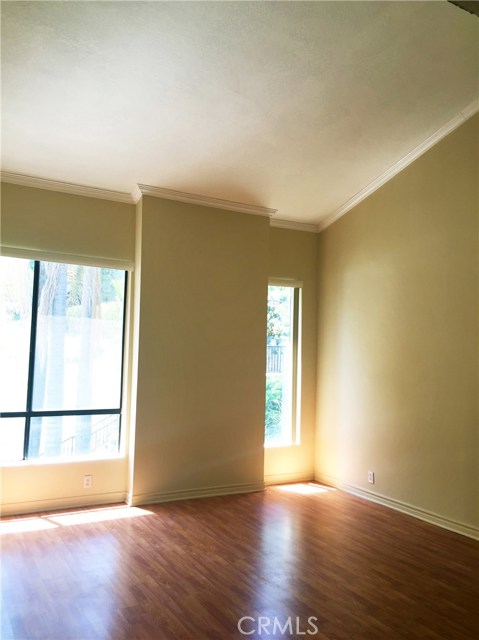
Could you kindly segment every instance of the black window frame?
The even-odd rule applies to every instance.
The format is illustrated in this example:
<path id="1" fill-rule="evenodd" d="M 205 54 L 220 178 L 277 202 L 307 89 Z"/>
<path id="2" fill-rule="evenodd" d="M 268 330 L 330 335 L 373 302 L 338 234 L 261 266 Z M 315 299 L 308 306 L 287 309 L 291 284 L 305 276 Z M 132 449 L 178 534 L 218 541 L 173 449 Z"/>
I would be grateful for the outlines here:
<path id="1" fill-rule="evenodd" d="M 26 401 L 26 411 L 14 411 L 0 412 L 0 418 L 25 418 L 23 452 L 23 460 L 14 460 L 10 462 L 20 462 L 39 459 L 28 457 L 31 421 L 33 418 L 54 417 L 96 415 L 119 415 L 118 430 L 118 452 L 120 451 L 122 428 L 122 418 L 125 348 L 126 322 L 128 275 L 128 271 L 120 269 L 125 274 L 123 307 L 120 385 L 119 408 L 93 409 L 51 410 L 32 410 L 36 347 L 37 341 L 38 308 L 40 279 L 40 262 L 56 262 L 45 260 L 34 260 L 34 268 L 32 290 L 32 311 L 31 320 L 28 371 Z M 61 460 L 66 462 L 74 456 L 59 456 L 51 459 L 57 461 Z M 96 457 L 91 454 L 81 454 L 80 458 L 89 458 Z M 65 264 L 79 265 L 73 261 Z M 96 268 L 109 268 L 90 265 Z"/>

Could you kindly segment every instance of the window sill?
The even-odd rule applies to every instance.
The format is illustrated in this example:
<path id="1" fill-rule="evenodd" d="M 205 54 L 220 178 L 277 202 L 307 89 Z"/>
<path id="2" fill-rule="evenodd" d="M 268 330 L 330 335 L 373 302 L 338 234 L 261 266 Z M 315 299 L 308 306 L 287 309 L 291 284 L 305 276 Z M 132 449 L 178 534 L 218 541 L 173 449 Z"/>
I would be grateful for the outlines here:
<path id="1" fill-rule="evenodd" d="M 9 462 L 0 462 L 0 468 L 15 468 L 39 466 L 58 465 L 64 465 L 95 462 L 107 462 L 113 460 L 125 459 L 126 455 L 122 453 L 116 453 L 116 454 L 96 456 L 79 456 L 64 458 L 47 458 L 40 460 L 39 459 L 15 461 Z"/>
<path id="2" fill-rule="evenodd" d="M 299 447 L 301 443 L 289 442 L 278 442 L 276 443 L 265 443 L 264 446 L 265 449 L 277 449 L 281 448 L 285 449 L 286 448 Z"/>

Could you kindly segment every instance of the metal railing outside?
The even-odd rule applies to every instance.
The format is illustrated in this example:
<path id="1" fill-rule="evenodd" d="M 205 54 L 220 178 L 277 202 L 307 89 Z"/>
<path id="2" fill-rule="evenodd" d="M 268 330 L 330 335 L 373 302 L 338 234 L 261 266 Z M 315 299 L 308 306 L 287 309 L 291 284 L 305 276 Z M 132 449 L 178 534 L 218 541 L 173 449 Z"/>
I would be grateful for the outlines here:
<path id="1" fill-rule="evenodd" d="M 282 373 L 283 369 L 284 361 L 284 353 L 285 347 L 278 345 L 267 345 L 267 365 L 266 369 L 267 373 Z"/>

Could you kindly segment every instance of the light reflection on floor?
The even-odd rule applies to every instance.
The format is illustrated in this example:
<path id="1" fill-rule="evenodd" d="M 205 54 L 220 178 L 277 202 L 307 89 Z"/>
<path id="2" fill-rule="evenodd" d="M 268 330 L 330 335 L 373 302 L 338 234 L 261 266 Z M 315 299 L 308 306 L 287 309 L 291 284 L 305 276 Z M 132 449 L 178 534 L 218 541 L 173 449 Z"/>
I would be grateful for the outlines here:
<path id="1" fill-rule="evenodd" d="M 260 575 L 264 578 L 258 582 L 254 604 L 254 609 L 271 618 L 284 616 L 284 612 L 290 610 L 291 605 L 294 601 L 300 587 L 302 577 L 298 572 L 298 551 L 303 543 L 303 521 L 300 514 L 280 503 L 275 503 L 268 512 L 268 517 L 263 519 L 261 534 Z M 274 485 L 270 489 L 300 496 L 312 496 L 323 495 L 336 490 L 330 487 L 313 482 L 303 482 L 281 485 Z M 316 611 L 312 611 L 310 615 L 316 615 Z"/>
<path id="2" fill-rule="evenodd" d="M 147 515 L 152 512 L 137 507 L 117 506 L 112 507 L 92 509 L 40 516 L 17 517 L 0 521 L 0 535 L 53 529 L 59 526 L 67 526 L 123 519 Z M 276 485 L 275 489 L 285 492 L 301 495 L 312 495 L 335 491 L 334 488 L 321 485 L 312 482 L 281 485 Z"/>
<path id="3" fill-rule="evenodd" d="M 147 515 L 152 515 L 150 511 L 136 507 L 119 506 L 64 513 L 31 517 L 7 519 L 0 522 L 0 535 L 15 533 L 20 533 L 50 529 L 60 526 L 67 526 L 123 519 Z"/>

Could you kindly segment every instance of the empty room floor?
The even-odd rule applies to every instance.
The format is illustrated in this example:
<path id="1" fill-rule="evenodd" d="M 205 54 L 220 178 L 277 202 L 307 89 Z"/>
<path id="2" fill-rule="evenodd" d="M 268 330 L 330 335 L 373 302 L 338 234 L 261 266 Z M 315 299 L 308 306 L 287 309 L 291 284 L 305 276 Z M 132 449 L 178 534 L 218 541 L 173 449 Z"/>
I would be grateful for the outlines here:
<path id="1" fill-rule="evenodd" d="M 200 499 L 130 508 L 121 505 L 6 518 L 0 523 L 1 537 L 2 639 L 88 640 L 92 639 L 135 640 L 143 639 L 202 640 L 248 638 L 305 638 L 359 640 L 427 639 L 476 640 L 479 636 L 479 595 L 478 574 L 479 542 L 330 488 L 308 483 L 267 488 L 266 492 Z"/>

